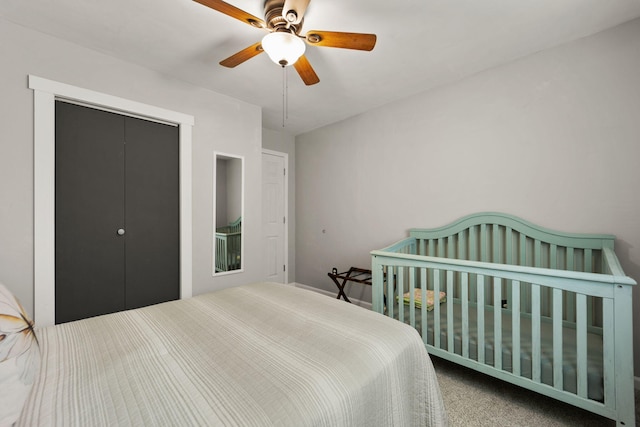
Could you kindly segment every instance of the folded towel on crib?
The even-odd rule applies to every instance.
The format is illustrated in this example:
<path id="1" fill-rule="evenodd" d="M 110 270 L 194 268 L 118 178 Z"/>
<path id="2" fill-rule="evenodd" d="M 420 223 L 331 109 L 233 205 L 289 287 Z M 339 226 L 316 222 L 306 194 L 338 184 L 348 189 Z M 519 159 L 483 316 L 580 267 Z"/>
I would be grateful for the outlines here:
<path id="1" fill-rule="evenodd" d="M 427 311 L 433 310 L 434 306 L 434 291 L 428 289 L 426 292 Z M 414 289 L 414 304 L 417 309 L 422 307 L 422 289 Z M 404 294 L 403 301 L 405 305 L 410 305 L 410 291 Z M 439 294 L 439 303 L 442 303 L 446 301 L 446 293 L 441 291 Z M 396 297 L 396 301 L 400 298 Z"/>

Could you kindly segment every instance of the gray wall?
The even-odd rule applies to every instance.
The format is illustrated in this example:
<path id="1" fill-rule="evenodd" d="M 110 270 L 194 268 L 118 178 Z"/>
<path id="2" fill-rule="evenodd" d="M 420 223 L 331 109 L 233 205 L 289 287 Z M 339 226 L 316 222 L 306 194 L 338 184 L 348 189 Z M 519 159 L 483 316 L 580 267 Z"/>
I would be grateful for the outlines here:
<path id="1" fill-rule="evenodd" d="M 296 142 L 297 282 L 336 292 L 326 273 L 334 266 L 342 270 L 352 266 L 370 266 L 369 250 L 381 248 L 405 237 L 410 227 L 434 227 L 444 225 L 462 216 L 479 211 L 500 211 L 513 214 L 545 227 L 564 231 L 616 234 L 616 251 L 627 274 L 640 281 L 640 30 L 640 19 L 596 35 L 539 53 L 478 74 L 457 83 L 423 93 L 297 137 Z M 635 370 L 640 373 L 640 315 L 635 315 Z M 349 291 L 354 298 L 370 299 L 370 289 L 355 284 Z M 634 313 L 640 313 L 639 290 L 634 290 Z"/>
<path id="2" fill-rule="evenodd" d="M 218 154 L 216 162 L 216 177 L 215 186 L 216 196 L 215 200 L 216 206 L 216 214 L 215 218 L 216 228 L 220 227 L 224 227 L 237 220 L 242 214 L 242 163 L 241 159 Z"/>
<path id="3" fill-rule="evenodd" d="M 241 159 L 231 158 L 226 160 L 227 166 L 227 176 L 226 180 L 227 188 L 227 225 L 237 220 L 242 214 L 242 163 Z"/>
<path id="4" fill-rule="evenodd" d="M 288 154 L 289 165 L 288 166 L 288 214 L 288 243 L 289 247 L 288 266 L 289 269 L 288 280 L 290 284 L 296 281 L 296 218 L 295 212 L 296 206 L 296 199 L 295 195 L 296 191 L 296 175 L 295 158 L 296 154 L 295 147 L 295 138 L 284 130 L 277 131 L 263 128 L 262 139 L 263 148 L 270 150 Z"/>
<path id="5" fill-rule="evenodd" d="M 216 289 L 259 280 L 262 273 L 260 256 L 261 186 L 261 112 L 258 107 L 184 83 L 149 70 L 15 25 L 0 19 L 0 56 L 2 63 L 0 70 L 0 201 L 0 280 L 17 295 L 29 313 L 33 313 L 33 92 L 27 88 L 27 75 L 33 75 L 195 116 L 193 132 L 193 293 L 197 294 Z M 245 156 L 246 178 L 245 273 L 212 278 L 213 194 L 213 150 Z"/>
<path id="6" fill-rule="evenodd" d="M 227 204 L 228 196 L 227 187 L 228 189 L 227 180 L 227 163 L 226 159 L 216 158 L 215 180 L 215 189 L 216 193 L 215 204 L 215 220 L 216 228 L 227 226 L 229 223 L 227 211 Z"/>

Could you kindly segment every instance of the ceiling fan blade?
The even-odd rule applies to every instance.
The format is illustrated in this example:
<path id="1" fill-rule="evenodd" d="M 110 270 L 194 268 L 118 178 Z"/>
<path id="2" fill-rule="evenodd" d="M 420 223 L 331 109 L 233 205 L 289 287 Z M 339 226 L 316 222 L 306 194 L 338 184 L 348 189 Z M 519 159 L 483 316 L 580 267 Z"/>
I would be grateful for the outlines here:
<path id="1" fill-rule="evenodd" d="M 261 42 L 259 42 L 246 48 L 227 58 L 220 62 L 220 65 L 230 68 L 235 67 L 259 54 L 263 52 Z"/>
<path id="2" fill-rule="evenodd" d="M 306 33 L 306 41 L 311 45 L 359 50 L 370 51 L 374 48 L 377 38 L 375 34 L 353 33 L 344 32 L 322 31 L 312 30 Z"/>
<path id="3" fill-rule="evenodd" d="M 296 70 L 305 84 L 309 86 L 317 83 L 320 81 L 317 75 L 306 57 L 303 54 L 293 65 Z"/>
<path id="4" fill-rule="evenodd" d="M 285 0 L 282 10 L 282 14 L 286 21 L 292 24 L 299 24 L 302 20 L 305 12 L 308 6 L 310 0 Z"/>
<path id="5" fill-rule="evenodd" d="M 229 16 L 235 18 L 252 26 L 258 28 L 265 28 L 266 24 L 263 20 L 248 13 L 240 9 L 221 0 L 193 0 L 199 3 Z"/>

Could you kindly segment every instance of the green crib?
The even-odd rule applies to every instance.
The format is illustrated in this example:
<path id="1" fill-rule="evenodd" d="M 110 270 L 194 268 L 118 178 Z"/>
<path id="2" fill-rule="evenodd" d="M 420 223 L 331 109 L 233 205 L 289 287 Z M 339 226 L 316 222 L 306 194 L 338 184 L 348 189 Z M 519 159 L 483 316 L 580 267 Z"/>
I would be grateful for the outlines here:
<path id="1" fill-rule="evenodd" d="M 373 309 L 411 325 L 419 331 L 428 350 L 432 354 L 612 419 L 619 425 L 635 426 L 632 333 L 632 289 L 636 282 L 625 275 L 614 252 L 614 236 L 556 232 L 540 227 L 513 216 L 499 213 L 480 213 L 465 217 L 447 226 L 434 229 L 411 229 L 409 237 L 385 249 L 372 251 Z M 433 305 L 428 302 L 428 293 L 436 296 Z"/>
<path id="2" fill-rule="evenodd" d="M 224 272 L 241 269 L 241 262 L 242 222 L 242 218 L 240 217 L 227 226 L 217 228 L 215 234 L 215 272 Z"/>

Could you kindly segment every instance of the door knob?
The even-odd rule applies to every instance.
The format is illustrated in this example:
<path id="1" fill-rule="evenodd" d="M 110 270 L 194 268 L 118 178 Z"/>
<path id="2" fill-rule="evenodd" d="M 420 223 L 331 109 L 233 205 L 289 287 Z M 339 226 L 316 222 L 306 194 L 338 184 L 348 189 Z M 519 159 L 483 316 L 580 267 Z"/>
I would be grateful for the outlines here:
<path id="1" fill-rule="evenodd" d="M 117 233 L 120 237 L 121 236 L 125 234 L 125 230 L 123 228 L 119 228 L 117 231 Z"/>

